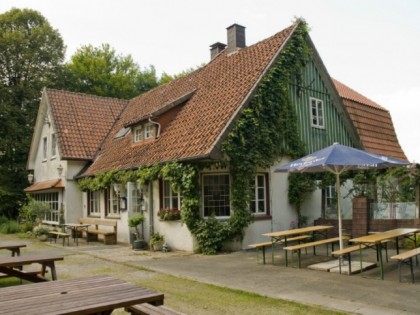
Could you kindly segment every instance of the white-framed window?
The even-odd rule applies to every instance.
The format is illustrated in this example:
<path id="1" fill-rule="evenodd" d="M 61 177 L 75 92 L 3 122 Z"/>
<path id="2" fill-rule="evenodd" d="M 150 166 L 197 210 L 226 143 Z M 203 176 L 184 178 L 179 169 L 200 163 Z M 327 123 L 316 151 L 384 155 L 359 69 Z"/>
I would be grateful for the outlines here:
<path id="1" fill-rule="evenodd" d="M 167 209 L 171 209 L 175 208 L 180 209 L 181 201 L 181 197 L 179 192 L 175 192 L 171 187 L 170 182 L 169 180 L 163 180 L 162 183 L 162 194 L 163 194 L 162 198 L 163 204 L 163 208 Z"/>
<path id="2" fill-rule="evenodd" d="M 59 193 L 57 192 L 49 192 L 45 193 L 37 193 L 32 195 L 34 199 L 38 202 L 43 203 L 48 205 L 51 210 L 51 211 L 45 214 L 44 221 L 45 221 L 57 223 L 59 222 Z"/>
<path id="3" fill-rule="evenodd" d="M 132 191 L 131 197 L 132 199 L 132 211 L 135 213 L 140 213 L 143 209 L 142 210 L 144 203 L 144 199 L 142 191 L 140 190 L 136 187 L 134 187 Z"/>
<path id="4" fill-rule="evenodd" d="M 106 201 L 107 203 L 106 216 L 119 216 L 120 209 L 119 208 L 120 202 L 118 193 L 117 195 L 111 187 L 109 190 L 108 188 L 106 195 L 107 195 L 107 199 Z"/>
<path id="5" fill-rule="evenodd" d="M 324 188 L 324 204 L 325 210 L 324 208 L 325 218 L 328 219 L 336 219 L 338 214 L 337 205 L 337 193 L 335 185 L 331 185 Z"/>
<path id="6" fill-rule="evenodd" d="M 57 143 L 56 138 L 56 134 L 53 133 L 51 136 L 51 156 L 52 158 L 56 156 Z"/>
<path id="7" fill-rule="evenodd" d="M 88 194 L 88 215 L 96 216 L 100 216 L 100 191 L 90 191 L 86 194 Z"/>
<path id="8" fill-rule="evenodd" d="M 143 140 L 143 130 L 142 126 L 141 126 L 134 128 L 134 142 L 139 142 Z"/>
<path id="9" fill-rule="evenodd" d="M 311 125 L 314 127 L 321 128 L 325 128 L 324 110 L 323 101 L 315 98 L 310 98 L 311 121 Z"/>
<path id="10" fill-rule="evenodd" d="M 149 124 L 145 126 L 145 137 L 143 138 L 148 139 L 155 137 L 154 136 L 154 126 L 151 124 Z"/>
<path id="11" fill-rule="evenodd" d="M 258 215 L 265 215 L 268 213 L 267 200 L 267 185 L 266 174 L 256 174 L 252 187 L 250 206 L 250 210 L 253 214 Z"/>
<path id="12" fill-rule="evenodd" d="M 42 155 L 43 153 L 42 157 L 44 161 L 45 160 L 47 159 L 47 153 L 48 149 L 47 144 L 48 144 L 47 139 L 47 137 L 43 137 L 42 141 L 43 145 L 42 146 L 43 152 Z"/>
<path id="13" fill-rule="evenodd" d="M 214 214 L 217 217 L 229 217 L 231 208 L 230 201 L 230 178 L 229 174 L 203 174 L 202 179 L 203 212 L 204 217 L 208 217 Z"/>

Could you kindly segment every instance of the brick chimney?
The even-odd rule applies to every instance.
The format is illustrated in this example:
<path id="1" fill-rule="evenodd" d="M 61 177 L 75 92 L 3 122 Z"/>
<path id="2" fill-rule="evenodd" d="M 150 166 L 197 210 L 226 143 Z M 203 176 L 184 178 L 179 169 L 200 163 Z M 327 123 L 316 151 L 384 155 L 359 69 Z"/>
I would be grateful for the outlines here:
<path id="1" fill-rule="evenodd" d="M 213 60 L 220 52 L 226 48 L 226 44 L 220 43 L 221 42 L 217 42 L 213 44 L 210 47 L 211 56 L 211 60 Z"/>
<path id="2" fill-rule="evenodd" d="M 242 26 L 237 24 L 234 24 L 227 28 L 227 52 L 228 54 L 232 53 L 241 48 L 242 48 L 246 47 L 245 38 L 245 27 Z"/>

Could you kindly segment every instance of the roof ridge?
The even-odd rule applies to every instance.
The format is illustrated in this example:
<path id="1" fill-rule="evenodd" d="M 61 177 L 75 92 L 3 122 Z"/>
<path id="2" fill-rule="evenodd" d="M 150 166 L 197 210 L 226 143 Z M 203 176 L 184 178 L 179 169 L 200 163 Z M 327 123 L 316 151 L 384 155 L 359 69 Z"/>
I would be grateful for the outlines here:
<path id="1" fill-rule="evenodd" d="M 103 96 L 91 94 L 80 92 L 73 91 L 67 90 L 58 89 L 50 88 L 46 88 L 47 91 L 56 92 L 66 94 L 70 94 L 77 95 L 85 97 L 89 97 L 98 99 L 102 99 L 115 100 L 119 101 L 126 102 L 128 103 L 130 100 L 118 98 L 116 97 Z"/>

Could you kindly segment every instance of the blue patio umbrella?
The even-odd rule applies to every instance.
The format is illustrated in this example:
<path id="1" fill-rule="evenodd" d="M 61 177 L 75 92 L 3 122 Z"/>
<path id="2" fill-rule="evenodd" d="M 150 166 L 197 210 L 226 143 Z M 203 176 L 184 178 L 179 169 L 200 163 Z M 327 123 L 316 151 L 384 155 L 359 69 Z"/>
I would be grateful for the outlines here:
<path id="1" fill-rule="evenodd" d="M 342 198 L 340 188 L 340 174 L 349 170 L 361 170 L 386 168 L 396 166 L 401 166 L 408 165 L 411 163 L 386 156 L 376 154 L 335 143 L 333 145 L 281 166 L 275 167 L 275 172 L 315 173 L 320 172 L 330 172 L 336 174 L 336 184 L 339 231 L 340 249 L 343 249 L 342 230 L 342 214 L 341 216 Z"/>

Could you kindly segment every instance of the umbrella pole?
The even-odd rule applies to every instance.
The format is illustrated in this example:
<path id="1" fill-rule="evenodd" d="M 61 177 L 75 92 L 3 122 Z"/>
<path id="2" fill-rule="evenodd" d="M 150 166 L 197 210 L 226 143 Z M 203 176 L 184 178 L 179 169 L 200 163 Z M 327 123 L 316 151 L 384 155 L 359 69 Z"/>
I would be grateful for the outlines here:
<path id="1" fill-rule="evenodd" d="M 343 248 L 342 228 L 342 224 L 341 203 L 341 199 L 340 178 L 339 173 L 336 173 L 336 182 L 337 198 L 338 218 L 338 222 L 339 238 L 339 242 L 340 250 L 344 249 Z"/>

